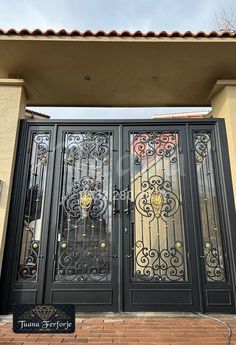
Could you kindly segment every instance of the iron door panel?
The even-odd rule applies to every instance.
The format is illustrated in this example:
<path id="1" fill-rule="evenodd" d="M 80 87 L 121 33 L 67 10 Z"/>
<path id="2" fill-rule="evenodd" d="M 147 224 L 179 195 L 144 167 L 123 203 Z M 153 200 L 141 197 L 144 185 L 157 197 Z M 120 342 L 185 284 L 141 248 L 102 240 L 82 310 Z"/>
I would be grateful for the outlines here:
<path id="1" fill-rule="evenodd" d="M 117 276 L 117 254 L 118 232 L 113 229 L 117 229 L 117 217 L 113 195 L 114 190 L 119 182 L 114 168 L 118 153 L 118 138 L 117 131 L 114 127 L 78 126 L 69 127 L 63 126 L 58 128 L 57 150 L 56 155 L 50 233 L 48 252 L 48 268 L 45 289 L 45 303 L 59 303 L 62 299 L 64 303 L 73 303 L 79 311 L 100 310 L 117 310 L 118 281 Z"/>
<path id="2" fill-rule="evenodd" d="M 199 257 L 204 310 L 208 312 L 235 312 L 235 299 L 232 278 L 232 268 L 233 264 L 232 249 L 231 243 L 229 239 L 230 233 L 230 225 L 227 220 L 227 209 L 223 199 L 224 173 L 219 164 L 225 160 L 222 155 L 227 155 L 227 151 L 223 153 L 221 149 L 222 145 L 221 138 L 223 128 L 220 126 L 211 126 L 207 125 L 203 126 L 195 125 L 189 126 L 189 140 L 191 147 L 191 155 L 190 159 L 191 169 L 193 195 L 196 195 L 193 199 L 194 204 L 195 228 L 200 249 Z"/>
<path id="3" fill-rule="evenodd" d="M 196 258 L 196 249 L 194 245 L 193 223 L 190 194 L 190 184 L 188 172 L 187 142 L 184 127 L 159 126 L 143 127 L 134 126 L 124 128 L 124 153 L 125 174 L 123 180 L 123 186 L 127 192 L 127 196 L 124 202 L 124 222 L 123 243 L 124 247 L 123 274 L 125 291 L 124 296 L 124 310 L 128 311 L 143 310 L 200 310 L 198 269 Z"/>
<path id="4" fill-rule="evenodd" d="M 205 120 L 175 121 L 169 125 L 169 121 L 133 123 L 132 127 L 127 122 L 108 125 L 98 121 L 95 126 L 88 123 L 82 125 L 63 123 L 37 125 L 33 123 L 24 122 L 21 132 L 9 221 L 2 279 L 4 312 L 11 311 L 12 303 L 71 303 L 76 305 L 78 311 L 184 311 L 235 312 L 235 265 L 233 224 L 235 215 L 225 130 L 223 120 Z"/>
<path id="5" fill-rule="evenodd" d="M 15 208 L 17 223 L 14 229 L 11 245 L 14 245 L 14 258 L 8 298 L 11 306 L 16 303 L 42 303 L 43 299 L 43 291 L 45 266 L 47 235 L 44 228 L 48 228 L 50 203 L 50 195 L 53 166 L 53 147 L 55 146 L 54 137 L 54 126 L 31 126 L 29 129 L 26 125 L 22 130 L 22 134 L 18 159 L 19 163 L 23 168 L 21 173 L 18 171 L 20 179 L 18 182 L 19 193 L 17 197 Z M 21 202 L 19 204 L 19 197 Z"/>

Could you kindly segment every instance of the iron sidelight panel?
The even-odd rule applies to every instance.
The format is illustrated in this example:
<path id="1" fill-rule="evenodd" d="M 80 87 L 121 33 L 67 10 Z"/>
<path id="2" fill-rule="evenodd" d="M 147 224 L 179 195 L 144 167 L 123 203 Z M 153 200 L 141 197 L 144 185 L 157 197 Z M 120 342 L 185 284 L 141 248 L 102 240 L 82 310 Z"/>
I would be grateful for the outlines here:
<path id="1" fill-rule="evenodd" d="M 18 268 L 17 281 L 37 281 L 38 275 L 38 267 L 41 241 L 42 223 L 45 196 L 46 176 L 47 178 L 49 146 L 50 134 L 46 132 L 38 132 L 33 133 L 30 152 L 30 164 L 28 174 L 28 179 L 25 205 L 22 237 L 21 242 L 21 248 Z"/>
<path id="2" fill-rule="evenodd" d="M 205 272 L 205 278 L 207 282 L 222 282 L 226 281 L 226 276 L 224 258 L 224 253 L 222 241 L 220 220 L 219 217 L 219 210 L 215 178 L 215 174 L 212 154 L 215 149 L 211 139 L 212 135 L 211 132 L 201 132 L 194 132 L 194 144 L 198 191 L 201 222 L 202 238 L 202 244 Z"/>

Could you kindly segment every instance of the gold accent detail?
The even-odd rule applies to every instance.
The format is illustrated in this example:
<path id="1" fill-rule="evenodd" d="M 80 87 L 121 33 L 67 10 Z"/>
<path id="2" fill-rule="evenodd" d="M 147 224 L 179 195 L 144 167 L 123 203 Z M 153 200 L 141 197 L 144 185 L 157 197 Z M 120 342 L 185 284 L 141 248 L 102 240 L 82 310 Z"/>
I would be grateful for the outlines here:
<path id="1" fill-rule="evenodd" d="M 100 242 L 100 247 L 103 248 L 107 247 L 106 246 L 106 243 L 103 241 Z"/>
<path id="2" fill-rule="evenodd" d="M 198 163 L 202 163 L 204 159 L 202 156 L 198 156 L 197 155 L 196 160 Z"/>
<path id="3" fill-rule="evenodd" d="M 212 248 L 211 247 L 211 243 L 208 241 L 206 242 L 205 243 L 205 247 L 208 249 Z"/>
<path id="4" fill-rule="evenodd" d="M 65 241 L 61 243 L 61 247 L 62 249 L 66 249 L 67 247 L 67 243 Z"/>
<path id="5" fill-rule="evenodd" d="M 88 209 L 91 205 L 93 199 L 91 194 L 87 191 L 86 191 L 81 195 L 80 200 L 80 205 L 82 209 Z"/>
<path id="6" fill-rule="evenodd" d="M 37 242 L 34 242 L 32 245 L 33 248 L 36 249 L 37 249 L 39 245 L 38 244 Z"/>
<path id="7" fill-rule="evenodd" d="M 175 244 L 176 248 L 181 248 L 183 246 L 182 242 L 178 241 L 176 241 Z"/>
<path id="8" fill-rule="evenodd" d="M 154 211 L 159 211 L 162 207 L 164 202 L 164 198 L 162 194 L 159 192 L 153 192 L 151 196 L 151 201 L 150 199 L 152 207 L 156 210 Z"/>
<path id="9" fill-rule="evenodd" d="M 48 320 L 50 317 L 56 313 L 56 309 L 52 306 L 36 306 L 32 311 L 39 317 L 44 321 Z"/>
<path id="10" fill-rule="evenodd" d="M 86 237 L 86 234 L 84 233 L 81 235 L 84 237 Z"/>

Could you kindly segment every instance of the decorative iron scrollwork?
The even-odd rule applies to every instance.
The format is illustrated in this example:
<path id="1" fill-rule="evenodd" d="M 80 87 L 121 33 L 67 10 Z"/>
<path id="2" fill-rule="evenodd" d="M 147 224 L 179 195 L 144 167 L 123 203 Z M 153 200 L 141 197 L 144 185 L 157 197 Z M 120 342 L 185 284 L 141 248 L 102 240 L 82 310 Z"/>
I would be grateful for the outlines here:
<path id="1" fill-rule="evenodd" d="M 62 250 L 59 259 L 59 263 L 60 267 L 58 276 L 59 280 L 72 281 L 86 281 L 90 280 L 95 281 L 102 281 L 107 279 L 106 275 L 109 270 L 110 263 L 111 259 L 109 256 L 109 250 L 105 244 L 104 246 L 105 240 L 98 246 L 96 246 L 91 249 L 82 249 L 84 248 L 74 249 L 72 245 L 68 247 L 64 250 Z"/>
<path id="2" fill-rule="evenodd" d="M 40 241 L 32 241 L 29 246 L 26 257 L 25 256 L 23 265 L 19 267 L 18 274 L 19 278 L 23 280 L 35 280 L 36 278 L 38 266 L 39 243 L 39 242 Z"/>
<path id="3" fill-rule="evenodd" d="M 138 249 L 136 253 L 135 264 L 135 278 L 139 280 L 148 281 L 178 281 L 183 280 L 185 275 L 184 268 L 184 262 L 182 253 L 180 251 L 178 246 L 173 246 L 168 249 L 162 248 L 160 251 L 156 249 L 152 248 L 151 249 L 147 248 L 141 240 L 138 240 L 135 245 Z"/>
<path id="4" fill-rule="evenodd" d="M 222 259 L 224 258 L 220 258 L 220 256 L 218 250 L 210 245 L 211 246 L 206 247 L 205 252 L 204 258 L 206 271 L 206 274 L 209 281 L 221 281 L 225 280 L 225 272 L 224 267 L 222 264 Z"/>
<path id="5" fill-rule="evenodd" d="M 103 282 L 111 280 L 111 267 L 110 262 L 111 258 L 112 214 L 117 212 L 115 200 L 117 190 L 112 184 L 112 160 L 113 140 L 111 132 L 86 132 L 66 133 L 64 139 L 64 162 L 62 176 L 60 212 L 61 215 L 58 230 L 58 241 L 56 261 L 55 280 L 60 281 L 82 282 L 99 281 Z"/>
<path id="6" fill-rule="evenodd" d="M 204 253 L 204 263 L 206 282 L 217 282 L 226 280 L 223 243 L 220 229 L 221 227 L 219 215 L 219 211 L 218 198 L 214 171 L 215 167 L 214 165 L 213 148 L 214 143 L 211 131 L 204 132 L 200 131 L 198 132 L 194 132 L 193 139 L 194 137 L 195 158 L 196 166 L 197 182 L 199 198 L 199 208 L 201 219 L 201 228 L 203 241 L 202 245 Z"/>
<path id="7" fill-rule="evenodd" d="M 135 155 L 134 164 L 139 165 L 144 158 L 154 156 L 166 157 L 170 158 L 170 163 L 175 163 L 177 159 L 175 155 L 176 151 L 176 133 L 152 132 L 148 133 L 139 133 L 135 135 L 132 143 L 133 149 Z"/>
<path id="8" fill-rule="evenodd" d="M 107 198 L 105 194 L 102 189 L 102 186 L 100 182 L 95 180 L 93 177 L 85 176 L 79 181 L 74 181 L 72 187 L 72 191 L 67 194 L 63 199 L 63 204 L 64 208 L 68 215 L 75 218 L 79 221 L 82 219 L 87 218 L 91 220 L 94 218 L 100 217 L 106 211 L 107 205 Z"/>
<path id="9" fill-rule="evenodd" d="M 207 144 L 208 144 L 210 140 L 210 136 L 208 133 L 204 133 L 198 132 L 199 133 L 195 133 L 194 138 L 195 157 L 197 163 L 202 163 L 207 155 L 208 153 L 208 148 Z"/>
<path id="10" fill-rule="evenodd" d="M 68 135 L 67 145 L 66 150 L 66 159 L 68 164 L 72 164 L 75 161 L 86 159 L 94 159 L 103 160 L 103 164 L 108 164 L 109 146 L 109 137 L 107 133 L 97 132 L 92 133 L 90 132 L 83 133 L 75 133 Z"/>
<path id="11" fill-rule="evenodd" d="M 178 210 L 180 203 L 179 199 L 176 194 L 172 190 L 172 185 L 170 181 L 164 180 L 161 176 L 155 175 L 150 177 L 147 181 L 143 181 L 141 184 L 141 191 L 137 194 L 136 198 L 135 203 L 136 208 L 140 214 L 146 217 L 150 218 L 150 222 L 155 218 L 161 217 L 162 220 L 166 221 L 166 218 L 174 215 Z"/>
<path id="12" fill-rule="evenodd" d="M 36 148 L 37 158 L 39 162 L 36 163 L 38 164 L 42 164 L 47 165 L 49 149 L 49 135 L 44 133 L 39 133 L 35 135 L 33 141 L 36 145 Z"/>
<path id="13" fill-rule="evenodd" d="M 43 207 L 44 207 L 43 203 L 44 197 L 48 163 L 50 133 L 35 132 L 33 136 L 31 144 L 30 157 L 30 163 L 28 175 L 28 183 L 24 211 L 24 223 L 20 257 L 18 271 L 18 280 L 31 281 L 36 281 L 38 272 L 38 263 L 40 247 Z"/>

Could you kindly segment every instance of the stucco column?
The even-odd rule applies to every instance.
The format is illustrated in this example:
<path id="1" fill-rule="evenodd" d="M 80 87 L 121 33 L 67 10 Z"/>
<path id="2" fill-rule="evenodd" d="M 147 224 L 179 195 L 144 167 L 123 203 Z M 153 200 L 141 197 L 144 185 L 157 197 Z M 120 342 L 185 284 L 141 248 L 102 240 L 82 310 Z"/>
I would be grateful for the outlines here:
<path id="1" fill-rule="evenodd" d="M 14 171 L 14 167 L 19 124 L 19 119 L 24 118 L 25 110 L 25 99 L 23 87 L 23 80 L 17 79 L 0 79 L 0 180 L 2 180 L 2 189 L 0 193 L 0 273 L 1 271 L 2 263 L 6 233 L 11 193 L 12 182 Z"/>
<path id="2" fill-rule="evenodd" d="M 233 183 L 235 202 L 236 200 L 236 80 L 218 80 L 215 85 L 211 93 L 210 98 L 212 107 L 212 111 L 213 117 L 217 117 L 224 118 L 225 120 L 228 142 L 230 159 L 231 171 Z"/>

